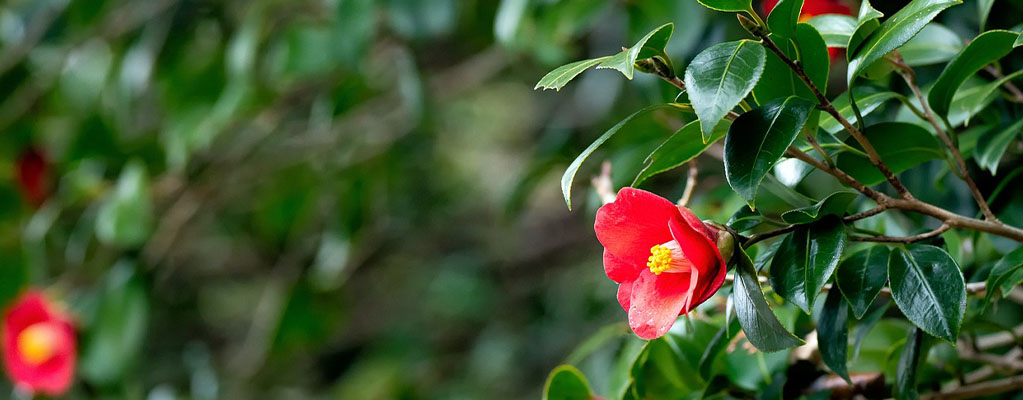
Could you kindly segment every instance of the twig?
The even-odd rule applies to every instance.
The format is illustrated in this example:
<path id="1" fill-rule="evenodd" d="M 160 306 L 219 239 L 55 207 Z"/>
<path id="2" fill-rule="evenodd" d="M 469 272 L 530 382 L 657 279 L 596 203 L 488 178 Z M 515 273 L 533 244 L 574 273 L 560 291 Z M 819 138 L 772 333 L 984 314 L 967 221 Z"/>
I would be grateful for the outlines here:
<path id="1" fill-rule="evenodd" d="M 928 239 L 941 234 L 951 228 L 949 224 L 943 224 L 938 228 L 925 233 L 906 237 L 876 236 L 863 237 L 857 236 L 852 237 L 853 241 L 868 242 L 895 243 L 911 243 Z"/>
<path id="2" fill-rule="evenodd" d="M 904 79 L 916 97 L 920 100 L 924 115 L 929 124 L 933 126 L 938 135 L 952 155 L 958 167 L 960 176 L 967 184 L 975 200 L 979 206 L 986 219 L 995 222 L 999 221 L 990 208 L 975 182 L 970 175 L 963 158 L 958 148 L 952 141 L 949 135 L 938 121 L 916 82 L 916 75 L 912 68 L 901 61 L 901 56 L 896 55 L 897 59 L 893 60 L 889 59 L 892 64 L 896 66 L 899 73 Z"/>
<path id="3" fill-rule="evenodd" d="M 755 33 L 761 38 L 761 43 L 779 57 L 803 82 L 811 91 L 817 99 L 821 108 L 839 122 L 863 148 L 872 164 L 883 174 L 886 179 L 896 190 L 900 197 L 911 200 L 912 196 L 902 183 L 882 160 L 876 150 L 859 129 L 852 125 L 847 119 L 842 116 L 827 98 L 808 77 L 802 67 L 791 59 L 783 52 L 777 46 L 762 30 Z"/>
<path id="4" fill-rule="evenodd" d="M 696 160 L 695 158 L 688 162 L 688 170 L 686 184 L 682 195 L 677 204 L 682 207 L 686 207 L 690 200 L 696 185 L 698 173 L 699 172 Z"/>
<path id="5" fill-rule="evenodd" d="M 601 174 L 591 179 L 591 182 L 595 189 L 603 204 L 608 204 L 615 201 L 616 197 L 611 177 L 612 165 L 609 161 L 604 161 L 602 165 Z"/>
<path id="6" fill-rule="evenodd" d="M 1023 375 L 963 386 L 951 391 L 942 393 L 937 393 L 921 396 L 921 399 L 932 400 L 949 400 L 962 399 L 993 395 L 1019 389 L 1023 389 Z"/>
<path id="7" fill-rule="evenodd" d="M 1023 92 L 1014 84 L 1010 81 L 1006 81 L 1003 86 L 1012 94 L 1012 101 L 1019 103 L 1023 103 Z M 991 75 L 997 79 L 1001 79 L 1005 77 L 999 70 L 992 65 L 988 64 L 990 65 L 985 66 L 984 70 L 991 74 Z"/>

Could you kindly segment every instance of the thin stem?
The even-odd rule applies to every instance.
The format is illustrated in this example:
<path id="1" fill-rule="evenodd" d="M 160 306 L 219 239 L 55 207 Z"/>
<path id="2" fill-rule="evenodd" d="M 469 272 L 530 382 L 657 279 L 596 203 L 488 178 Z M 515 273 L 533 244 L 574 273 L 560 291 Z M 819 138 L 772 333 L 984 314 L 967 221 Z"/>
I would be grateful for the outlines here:
<path id="1" fill-rule="evenodd" d="M 873 165 L 883 174 L 886 179 L 896 190 L 901 198 L 908 199 L 913 197 L 906 188 L 885 163 L 881 160 L 880 156 L 866 137 L 844 117 L 840 113 L 814 83 L 808 77 L 802 67 L 789 58 L 764 32 L 759 32 L 762 44 L 778 56 L 803 82 L 811 91 L 817 99 L 822 109 L 838 121 L 863 148 Z"/>
<path id="2" fill-rule="evenodd" d="M 922 396 L 921 399 L 932 400 L 948 400 L 963 399 L 986 396 L 1003 393 L 1015 390 L 1023 389 L 1023 375 L 963 386 L 951 391 L 942 393 L 938 393 Z"/>
<path id="3" fill-rule="evenodd" d="M 879 235 L 880 236 L 871 236 L 867 237 L 853 236 L 851 240 L 863 242 L 897 243 L 911 243 L 928 239 L 937 236 L 951 228 L 951 226 L 947 224 L 942 224 L 939 228 L 925 233 L 906 237 L 895 237 Z"/>
<path id="4" fill-rule="evenodd" d="M 1012 94 L 1011 100 L 1018 103 L 1023 103 L 1023 92 L 1014 84 L 1010 81 L 1006 81 L 1003 86 Z M 1005 77 L 999 70 L 992 65 L 988 65 L 983 69 L 997 79 L 1001 79 Z"/>
<path id="5" fill-rule="evenodd" d="M 984 215 L 985 219 L 995 222 L 999 221 L 990 208 L 976 184 L 970 175 L 963 158 L 958 148 L 952 141 L 950 137 L 943 127 L 937 120 L 927 101 L 916 82 L 916 76 L 913 69 L 899 60 L 889 60 L 896 66 L 899 73 L 904 79 L 915 95 L 921 102 L 925 118 L 934 128 L 938 135 L 952 155 L 957 165 L 961 177 L 967 184 L 976 202 Z"/>
<path id="6" fill-rule="evenodd" d="M 698 172 L 699 172 L 696 160 L 695 158 L 688 162 L 688 171 L 686 184 L 682 195 L 677 204 L 682 207 L 686 207 L 688 204 L 694 191 L 697 181 Z"/>

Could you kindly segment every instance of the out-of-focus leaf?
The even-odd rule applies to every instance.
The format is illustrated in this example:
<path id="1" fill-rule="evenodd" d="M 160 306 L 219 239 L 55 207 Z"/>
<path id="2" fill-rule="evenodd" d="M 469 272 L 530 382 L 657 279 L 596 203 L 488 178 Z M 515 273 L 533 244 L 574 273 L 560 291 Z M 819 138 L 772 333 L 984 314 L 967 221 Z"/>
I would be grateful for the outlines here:
<path id="1" fill-rule="evenodd" d="M 1023 247 L 1020 247 L 1015 250 L 1007 254 L 998 261 L 992 269 L 986 283 L 987 290 L 983 304 L 988 304 L 1001 285 L 1015 275 L 1017 271 L 1023 270 Z M 1003 295 L 1008 293 L 1003 291 Z"/>
<path id="2" fill-rule="evenodd" d="M 81 365 L 83 376 L 93 384 L 104 386 L 116 383 L 130 372 L 141 351 L 146 334 L 149 317 L 149 307 L 145 289 L 136 274 L 134 263 L 127 261 L 121 261 L 110 270 L 97 294 L 98 305 L 94 319 L 87 328 L 87 335 L 83 348 Z"/>
<path id="3" fill-rule="evenodd" d="M 793 142 L 806 122 L 813 105 L 810 101 L 796 97 L 789 97 L 784 99 L 778 99 L 743 114 L 733 122 L 725 139 L 724 148 L 725 172 L 729 185 L 754 209 L 756 193 L 761 182 Z"/>
<path id="4" fill-rule="evenodd" d="M 853 351 L 853 358 L 856 359 L 859 357 L 861 347 L 867 335 L 874 326 L 881 320 L 891 304 L 887 299 L 880 303 L 874 309 L 863 316 L 857 328 L 856 337 L 854 338 Z"/>
<path id="5" fill-rule="evenodd" d="M 985 66 L 1007 55 L 1012 48 L 1014 42 L 1019 34 L 1015 32 L 1000 30 L 992 30 L 981 34 L 972 41 L 948 64 L 929 91 L 927 98 L 930 105 L 934 112 L 940 116 L 946 116 L 949 112 L 955 93 L 966 80 Z"/>
<path id="6" fill-rule="evenodd" d="M 972 117 L 980 112 L 998 97 L 998 92 L 1001 86 L 1011 80 L 1023 75 L 1023 69 L 1007 75 L 995 81 L 981 85 L 965 88 L 956 92 L 949 109 L 948 118 L 950 123 L 957 126 L 961 123 L 969 124 Z"/>
<path id="7" fill-rule="evenodd" d="M 698 0 L 700 4 L 717 11 L 731 12 L 752 11 L 751 0 Z"/>
<path id="8" fill-rule="evenodd" d="M 910 400 L 919 399 L 916 387 L 917 372 L 921 350 L 923 337 L 922 332 L 918 327 L 912 330 L 905 343 L 898 363 L 895 390 L 895 398 L 899 400 Z"/>
<path id="9" fill-rule="evenodd" d="M 864 116 L 868 115 L 879 107 L 885 102 L 892 99 L 903 98 L 901 94 L 889 91 L 873 86 L 857 86 L 852 89 L 856 104 L 859 108 L 860 114 Z M 854 124 L 857 122 L 857 117 L 852 107 L 847 93 L 842 93 L 831 102 L 836 109 L 845 119 Z M 827 113 L 821 113 L 820 118 L 820 127 L 826 131 L 833 134 L 843 130 L 845 128 L 833 117 Z"/>
<path id="10" fill-rule="evenodd" d="M 937 247 L 928 245 L 911 245 L 896 249 L 891 252 L 888 267 L 892 296 L 898 306 L 910 321 L 928 333 L 953 343 L 956 341 L 965 311 L 966 301 L 966 288 L 962 273 L 954 260 L 943 250 Z"/>
<path id="11" fill-rule="evenodd" d="M 841 262 L 837 270 L 836 282 L 841 292 L 852 307 L 857 320 L 862 318 L 888 279 L 888 267 L 889 249 L 882 245 L 876 245 L 858 252 Z"/>
<path id="12" fill-rule="evenodd" d="M 799 224 L 812 222 L 828 215 L 843 215 L 853 201 L 857 198 L 858 194 L 854 192 L 846 191 L 839 191 L 831 194 L 812 206 L 799 208 L 788 211 L 782 214 L 782 220 L 791 224 Z"/>
<path id="13" fill-rule="evenodd" d="M 996 175 L 998 166 L 1001 159 L 1009 145 L 1023 130 L 1023 118 L 1001 130 L 993 130 L 982 136 L 978 141 L 978 145 L 975 151 L 974 156 L 980 166 L 990 171 L 992 175 Z"/>
<path id="14" fill-rule="evenodd" d="M 665 59 L 664 48 L 670 38 L 674 25 L 670 22 L 651 31 L 641 39 L 633 46 L 614 55 L 579 61 L 564 65 L 548 73 L 538 82 L 534 88 L 553 89 L 559 90 L 581 73 L 590 67 L 615 69 L 621 72 L 626 78 L 632 80 L 637 60 L 660 56 Z"/>
<path id="15" fill-rule="evenodd" d="M 888 53 L 900 47 L 911 39 L 929 22 L 939 13 L 949 7 L 961 3 L 961 0 L 914 0 L 883 22 L 858 49 L 850 45 L 850 50 L 856 54 L 849 61 L 847 80 L 850 82 L 872 64 Z"/>
<path id="16" fill-rule="evenodd" d="M 847 369 L 848 329 L 847 321 L 848 315 L 848 308 L 841 294 L 832 289 L 827 295 L 824 306 L 819 317 L 817 327 L 819 348 L 822 360 L 830 369 L 851 384 Z"/>
<path id="17" fill-rule="evenodd" d="M 673 108 L 688 111 L 692 110 L 687 105 L 672 103 L 649 106 L 630 115 L 618 123 L 603 134 L 589 146 L 571 163 L 562 177 L 561 182 L 561 187 L 567 206 L 571 211 L 571 188 L 576 174 L 584 161 L 601 145 L 613 136 L 629 122 L 636 117 L 658 109 Z"/>
<path id="18" fill-rule="evenodd" d="M 135 247 L 146 241 L 151 230 L 152 220 L 152 206 L 149 196 L 149 184 L 145 166 L 140 161 L 132 161 L 124 167 L 113 191 L 109 194 L 100 207 L 96 222 L 96 233 L 99 240 L 109 245 L 124 247 Z"/>
<path id="19" fill-rule="evenodd" d="M 685 82 L 689 96 L 700 122 L 704 140 L 708 141 L 719 122 L 750 93 L 758 81 L 764 69 L 766 54 L 764 48 L 755 42 L 748 40 L 719 43 L 708 48 L 696 56 L 686 69 Z"/>
<path id="20" fill-rule="evenodd" d="M 828 47 L 841 48 L 845 48 L 848 44 L 851 36 L 855 30 L 857 25 L 857 19 L 851 16 L 836 14 L 823 14 L 811 18 L 806 22 L 816 28 L 825 41 Z"/>
<path id="21" fill-rule="evenodd" d="M 724 137 L 731 123 L 718 124 L 709 141 L 703 142 L 699 121 L 694 121 L 685 125 L 657 147 L 647 158 L 644 162 L 645 166 L 636 177 L 632 185 L 634 188 L 650 177 L 677 167 L 693 159 L 719 140 Z"/>
<path id="22" fill-rule="evenodd" d="M 733 257 L 736 261 L 733 295 L 736 316 L 739 321 L 748 340 L 759 350 L 765 352 L 773 352 L 800 345 L 804 342 L 785 329 L 774 314 L 768 304 L 758 281 L 756 270 L 749 257 L 743 249 L 737 247 L 736 251 Z"/>
<path id="23" fill-rule="evenodd" d="M 899 122 L 886 122 L 867 127 L 863 133 L 871 143 L 882 159 L 894 173 L 899 173 L 929 160 L 944 158 L 944 151 L 933 135 L 919 125 Z M 874 185 L 884 181 L 884 177 L 868 159 L 859 154 L 845 152 L 838 156 L 836 162 L 838 167 L 866 185 Z M 861 148 L 855 141 L 849 140 L 850 145 L 857 148 Z"/>
<path id="24" fill-rule="evenodd" d="M 798 229 L 790 235 L 786 236 L 774 257 L 771 264 L 769 274 L 772 286 L 777 293 L 809 314 L 818 295 L 833 273 L 839 262 L 846 241 L 845 226 L 839 218 L 829 217 L 814 223 L 808 228 Z"/>
<path id="25" fill-rule="evenodd" d="M 982 31 L 985 29 L 986 23 L 992 7 L 994 0 L 978 0 L 977 3 L 980 30 Z"/>
<path id="26" fill-rule="evenodd" d="M 934 22 L 928 24 L 912 39 L 897 50 L 906 65 L 913 66 L 929 65 L 946 62 L 954 58 L 963 49 L 963 41 L 954 32 L 942 25 Z"/>
<path id="27" fill-rule="evenodd" d="M 732 336 L 729 332 L 737 331 L 738 325 L 738 321 L 733 318 L 727 318 L 725 323 L 719 330 L 707 346 L 705 351 L 700 358 L 699 367 L 700 376 L 705 380 L 709 378 L 711 374 L 714 361 L 719 353 L 728 345 Z"/>
<path id="28" fill-rule="evenodd" d="M 766 21 L 772 33 L 782 38 L 789 38 L 794 34 L 795 27 L 798 22 L 803 5 L 803 0 L 780 0 L 771 11 Z"/>
<path id="29" fill-rule="evenodd" d="M 543 400 L 591 400 L 590 388 L 586 378 L 576 368 L 569 365 L 561 365 L 553 370 L 548 377 L 544 389 Z"/>

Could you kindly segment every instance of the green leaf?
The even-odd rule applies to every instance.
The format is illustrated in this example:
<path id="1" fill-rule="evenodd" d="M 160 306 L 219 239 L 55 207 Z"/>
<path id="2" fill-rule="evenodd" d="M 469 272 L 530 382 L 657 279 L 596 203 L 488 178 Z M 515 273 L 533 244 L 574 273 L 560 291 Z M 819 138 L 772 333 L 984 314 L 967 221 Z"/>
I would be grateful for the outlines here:
<path id="1" fill-rule="evenodd" d="M 857 319 L 861 319 L 888 280 L 888 269 L 889 249 L 882 245 L 876 245 L 856 253 L 841 262 L 837 269 L 836 284 L 852 308 Z"/>
<path id="2" fill-rule="evenodd" d="M 757 211 L 751 210 L 748 206 L 743 205 L 731 216 L 727 223 L 727 225 L 740 232 L 747 231 L 759 225 L 764 221 L 764 217 Z"/>
<path id="3" fill-rule="evenodd" d="M 848 333 L 848 307 L 839 291 L 832 290 L 827 295 L 824 306 L 819 317 L 817 326 L 818 340 L 822 361 L 835 373 L 851 384 L 847 369 Z"/>
<path id="4" fill-rule="evenodd" d="M 854 17 L 837 14 L 826 14 L 813 17 L 806 22 L 812 25 L 821 34 L 826 43 L 827 47 L 841 48 L 845 48 L 849 43 L 850 38 L 856 29 L 858 21 Z"/>
<path id="5" fill-rule="evenodd" d="M 881 321 L 884 315 L 892 303 L 884 299 L 878 305 L 862 317 L 856 331 L 856 335 L 854 339 L 853 348 L 853 359 L 858 359 L 863 342 L 867 335 L 879 321 Z"/>
<path id="6" fill-rule="evenodd" d="M 782 220 L 790 224 L 800 224 L 812 222 L 828 215 L 843 215 L 851 203 L 855 200 L 858 195 L 856 192 L 844 191 L 839 191 L 831 194 L 817 203 L 811 206 L 794 209 L 786 212 L 781 215 Z"/>
<path id="7" fill-rule="evenodd" d="M 1000 285 L 1005 282 L 1018 271 L 1023 270 L 1023 247 L 1020 247 L 1007 254 L 998 261 L 992 269 L 988 277 L 986 285 L 987 291 L 983 304 L 988 304 Z"/>
<path id="8" fill-rule="evenodd" d="M 637 60 L 660 56 L 668 62 L 667 58 L 664 54 L 664 49 L 671 36 L 674 27 L 673 23 L 667 23 L 649 32 L 633 46 L 609 58 L 604 59 L 601 63 L 596 66 L 597 69 L 609 68 L 618 70 L 627 78 L 631 80 L 634 74 L 635 64 Z"/>
<path id="9" fill-rule="evenodd" d="M 860 8 L 857 15 L 857 22 L 862 23 L 866 21 L 879 19 L 884 16 L 884 14 L 873 8 L 869 0 L 865 0 L 860 3 Z"/>
<path id="10" fill-rule="evenodd" d="M 731 12 L 752 11 L 751 0 L 698 0 L 698 2 L 706 7 L 716 11 Z"/>
<path id="11" fill-rule="evenodd" d="M 1016 47 L 1023 46 L 1023 33 L 1021 33 L 1014 42 L 1012 47 Z"/>
<path id="12" fill-rule="evenodd" d="M 939 13 L 943 10 L 956 4 L 960 4 L 962 0 L 914 0 L 882 23 L 866 40 L 858 50 L 851 46 L 850 50 L 855 50 L 855 55 L 850 60 L 848 68 L 848 81 L 850 82 L 868 67 L 888 53 L 902 46 L 915 36 L 919 31 Z"/>
<path id="13" fill-rule="evenodd" d="M 595 66 L 599 69 L 605 68 L 618 70 L 628 79 L 633 79 L 636 61 L 657 56 L 667 59 L 664 53 L 664 49 L 673 32 L 673 23 L 667 23 L 649 32 L 634 45 L 612 56 L 607 56 L 579 61 L 564 65 L 553 70 L 544 76 L 535 86 L 534 90 L 539 88 L 560 90 L 569 82 L 585 70 Z"/>
<path id="14" fill-rule="evenodd" d="M 910 245 L 891 251 L 888 266 L 891 290 L 893 299 L 909 320 L 922 329 L 932 335 L 955 343 L 962 321 L 966 304 L 966 288 L 962 273 L 954 260 L 943 250 L 937 247 L 928 245 Z"/>
<path id="15" fill-rule="evenodd" d="M 922 334 L 920 329 L 913 329 L 905 343 L 900 358 L 898 362 L 895 389 L 895 398 L 898 400 L 914 400 L 919 398 L 916 388 L 916 378 L 922 344 Z"/>
<path id="16" fill-rule="evenodd" d="M 981 31 L 985 30 L 986 23 L 992 7 L 994 0 L 978 0 L 977 2 L 979 22 L 979 26 Z"/>
<path id="17" fill-rule="evenodd" d="M 924 27 L 918 35 L 902 46 L 898 50 L 905 64 L 911 66 L 921 66 L 947 62 L 955 57 L 963 49 L 963 41 L 953 31 L 938 23 L 932 22 Z"/>
<path id="18" fill-rule="evenodd" d="M 948 121 L 956 127 L 961 123 L 969 124 L 972 117 L 980 112 L 998 97 L 999 88 L 1007 82 L 1020 76 L 1023 75 L 1023 70 L 1014 72 L 995 81 L 984 84 L 961 89 L 956 91 L 948 113 Z M 919 104 L 917 101 L 913 104 Z"/>
<path id="19" fill-rule="evenodd" d="M 713 144 L 724 137 L 731 123 L 720 123 L 715 129 L 709 141 L 703 142 L 699 121 L 694 121 L 685 125 L 657 147 L 647 158 L 644 162 L 645 166 L 636 177 L 632 185 L 634 188 L 650 177 L 677 167 L 691 160 L 702 153 Z"/>
<path id="20" fill-rule="evenodd" d="M 807 228 L 798 229 L 784 238 L 771 263 L 769 275 L 772 286 L 779 295 L 796 305 L 806 313 L 809 314 L 818 295 L 837 267 L 846 241 L 845 227 L 840 218 L 830 217 L 814 223 Z"/>
<path id="21" fill-rule="evenodd" d="M 734 318 L 726 318 L 726 322 L 719 330 L 707 345 L 706 349 L 701 356 L 699 363 L 699 372 L 701 377 L 705 380 L 710 378 L 714 361 L 719 353 L 726 348 L 729 343 L 732 336 L 729 332 L 737 331 L 738 321 Z"/>
<path id="22" fill-rule="evenodd" d="M 787 38 L 792 37 L 795 27 L 798 22 L 803 5 L 803 0 L 780 0 L 771 11 L 766 21 L 771 32 L 773 34 L 783 38 Z"/>
<path id="23" fill-rule="evenodd" d="M 800 345 L 804 342 L 785 329 L 774 314 L 768 304 L 758 281 L 756 270 L 750 258 L 742 248 L 737 246 L 735 253 L 733 257 L 736 261 L 733 295 L 736 316 L 749 342 L 762 352 L 773 352 Z"/>
<path id="24" fill-rule="evenodd" d="M 793 36 L 789 39 L 781 39 L 771 34 L 779 48 L 789 57 L 800 62 L 806 74 L 817 88 L 826 88 L 829 73 L 830 59 L 825 41 L 813 26 L 805 23 L 799 23 L 794 27 Z M 763 104 L 775 99 L 797 95 L 804 98 L 816 101 L 816 97 L 813 93 L 787 65 L 778 56 L 771 52 L 766 58 L 763 75 L 772 77 L 772 79 L 761 79 L 754 88 L 753 94 L 758 103 Z"/>
<path id="25" fill-rule="evenodd" d="M 847 50 L 847 60 L 851 60 L 855 53 L 869 36 L 872 33 L 880 26 L 879 18 L 883 17 L 883 13 L 876 10 L 872 7 L 868 0 L 864 0 L 861 4 L 857 19 L 856 27 L 853 31 L 846 46 Z"/>
<path id="26" fill-rule="evenodd" d="M 590 68 L 612 57 L 610 55 L 598 58 L 583 60 L 564 65 L 553 70 L 540 79 L 533 90 L 540 88 L 547 89 L 554 89 L 558 91 L 562 88 L 569 82 L 581 73 Z"/>
<path id="27" fill-rule="evenodd" d="M 1021 119 L 1006 128 L 1001 130 L 993 130 L 982 136 L 979 141 L 975 153 L 975 158 L 980 166 L 990 171 L 992 175 L 997 175 L 997 168 L 1002 157 L 1011 142 L 1023 129 L 1023 119 Z"/>
<path id="28" fill-rule="evenodd" d="M 700 122 L 704 140 L 708 140 L 717 124 L 750 93 L 763 72 L 766 54 L 762 46 L 749 40 L 722 43 L 712 46 L 699 53 L 687 67 L 684 79 L 689 96 Z"/>
<path id="29" fill-rule="evenodd" d="M 932 86 L 927 98 L 930 105 L 934 112 L 940 116 L 947 116 L 956 92 L 965 81 L 985 66 L 1007 55 L 1012 48 L 1013 42 L 1018 38 L 1019 33 L 1002 30 L 992 30 L 981 34 L 972 41 L 946 67 Z"/>
<path id="30" fill-rule="evenodd" d="M 853 93 L 856 103 L 860 110 L 860 114 L 864 116 L 868 115 L 879 107 L 885 102 L 893 99 L 904 98 L 901 94 L 889 91 L 873 86 L 858 86 L 853 88 Z M 850 102 L 848 94 L 844 93 L 835 98 L 831 103 L 842 116 L 851 123 L 855 124 L 858 120 Z M 821 113 L 820 118 L 819 127 L 829 133 L 834 134 L 845 129 L 844 126 L 828 113 Z"/>
<path id="31" fill-rule="evenodd" d="M 588 382 L 579 370 L 569 365 L 562 365 L 555 368 L 550 374 L 545 384 L 543 400 L 591 400 L 591 393 Z"/>
<path id="32" fill-rule="evenodd" d="M 943 158 L 945 154 L 943 149 L 931 133 L 919 125 L 901 122 L 886 122 L 867 127 L 862 134 L 869 140 L 882 159 L 894 173 L 899 173 L 929 160 Z M 884 181 L 884 177 L 865 156 L 850 152 L 845 152 L 838 155 L 836 162 L 838 167 L 866 185 L 874 185 Z M 858 143 L 850 138 L 849 145 L 861 150 Z"/>
<path id="33" fill-rule="evenodd" d="M 799 133 L 806 121 L 813 105 L 810 101 L 796 97 L 789 97 L 770 102 L 743 114 L 733 122 L 725 138 L 724 149 L 724 160 L 726 177 L 731 187 L 753 208 L 757 189 L 763 179 L 780 159 Z"/>
<path id="34" fill-rule="evenodd" d="M 96 230 L 97 238 L 105 244 L 123 247 L 132 247 L 140 245 L 146 241 L 151 231 L 153 220 L 151 200 L 149 198 L 149 184 L 145 166 L 140 161 L 132 161 L 125 166 L 118 179 L 116 187 L 107 197 L 99 208 L 96 221 Z"/>
<path id="35" fill-rule="evenodd" d="M 675 103 L 668 103 L 649 106 L 630 115 L 611 128 L 603 134 L 589 146 L 571 163 L 562 177 L 561 182 L 562 192 L 569 210 L 571 210 L 571 190 L 574 178 L 582 164 L 595 150 L 613 136 L 634 118 L 659 109 L 672 108 L 685 110 L 689 109 L 688 105 L 684 105 Z"/>
<path id="36" fill-rule="evenodd" d="M 107 275 L 99 290 L 94 318 L 87 326 L 88 335 L 83 347 L 81 367 L 83 376 L 92 383 L 98 385 L 109 385 L 120 381 L 128 373 L 139 358 L 139 353 L 142 349 L 149 318 L 149 307 L 145 289 L 136 272 L 134 262 L 122 261 L 114 266 Z"/>

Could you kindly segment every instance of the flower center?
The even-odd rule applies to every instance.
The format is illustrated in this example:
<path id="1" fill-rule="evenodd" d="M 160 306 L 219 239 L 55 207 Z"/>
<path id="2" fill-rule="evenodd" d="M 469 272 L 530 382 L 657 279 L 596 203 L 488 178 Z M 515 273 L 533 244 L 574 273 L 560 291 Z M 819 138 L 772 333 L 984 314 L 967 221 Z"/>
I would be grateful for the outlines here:
<path id="1" fill-rule="evenodd" d="M 58 346 L 59 334 L 56 328 L 51 324 L 43 322 L 31 325 L 23 330 L 17 337 L 17 348 L 23 360 L 30 365 L 38 365 L 47 361 L 55 355 Z"/>
<path id="2" fill-rule="evenodd" d="M 673 240 L 662 244 L 654 245 L 650 250 L 651 254 L 648 260 L 647 265 L 652 273 L 659 275 L 664 272 L 675 273 L 687 272 L 691 270 L 691 263 L 683 255 L 677 242 Z"/>

